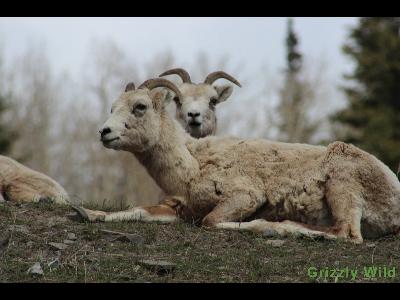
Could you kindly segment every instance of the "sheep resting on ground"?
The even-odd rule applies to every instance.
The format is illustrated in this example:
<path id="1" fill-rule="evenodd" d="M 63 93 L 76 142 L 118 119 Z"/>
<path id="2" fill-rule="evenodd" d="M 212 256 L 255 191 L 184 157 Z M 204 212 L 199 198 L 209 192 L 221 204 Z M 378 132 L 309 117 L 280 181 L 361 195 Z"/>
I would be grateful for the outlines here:
<path id="1" fill-rule="evenodd" d="M 39 172 L 33 170 L 8 157 L 0 155 L 0 201 L 31 202 L 38 202 L 42 200 L 48 200 L 58 204 L 68 204 L 69 200 L 69 197 L 66 191 L 55 181 L 49 177 Z"/>
<path id="2" fill-rule="evenodd" d="M 163 86 L 171 89 L 178 97 L 182 97 L 178 88 L 167 80 L 158 78 L 146 81 L 137 89 L 131 89 L 120 96 L 112 106 L 112 115 L 102 127 L 101 140 L 104 146 L 111 149 L 127 151 L 133 153 L 159 185 L 168 194 L 177 196 L 157 206 L 136 207 L 127 211 L 112 213 L 88 210 L 81 207 L 74 208 L 90 221 L 110 221 L 131 220 L 173 222 L 182 219 L 207 226 L 224 229 L 247 230 L 268 234 L 286 235 L 291 234 L 332 239 L 341 238 L 360 244 L 364 238 L 374 238 L 393 233 L 397 233 L 400 227 L 400 185 L 395 174 L 385 165 L 372 155 L 352 145 L 341 142 L 334 142 L 326 147 L 301 144 L 282 143 L 259 139 L 247 139 L 210 137 L 195 139 L 185 132 L 177 122 L 167 114 L 163 106 L 163 98 L 158 96 L 152 89 Z"/>

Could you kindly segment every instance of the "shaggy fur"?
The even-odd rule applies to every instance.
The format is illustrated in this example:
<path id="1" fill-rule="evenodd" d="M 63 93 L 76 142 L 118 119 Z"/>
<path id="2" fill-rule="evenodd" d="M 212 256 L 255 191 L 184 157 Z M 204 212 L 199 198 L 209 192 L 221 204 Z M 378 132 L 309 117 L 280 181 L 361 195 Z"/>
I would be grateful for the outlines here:
<path id="1" fill-rule="evenodd" d="M 249 230 L 266 234 L 299 234 L 329 238 L 343 238 L 360 244 L 364 237 L 373 238 L 397 232 L 400 226 L 400 185 L 394 173 L 375 157 L 354 146 L 340 142 L 334 142 L 327 147 L 273 142 L 260 139 L 248 140 L 210 137 L 195 139 L 188 135 L 175 120 L 166 113 L 153 93 L 145 88 L 125 93 L 113 104 L 114 112 L 104 125 L 110 132 L 102 136 L 104 146 L 111 149 L 129 151 L 135 155 L 163 190 L 169 194 L 178 196 L 158 206 L 137 208 L 124 212 L 123 219 L 112 213 L 95 212 L 81 208 L 76 208 L 84 216 L 91 221 L 133 220 L 154 221 L 158 218 L 170 222 L 183 218 L 203 225 L 226 229 Z M 147 108 L 139 116 L 135 108 L 139 104 Z"/>
<path id="2" fill-rule="evenodd" d="M 43 174 L 33 170 L 25 166 L 10 158 L 0 155 L 0 200 L 7 200 L 19 202 L 38 202 L 42 200 L 50 200 L 60 204 L 66 204 L 70 201 L 67 193 L 59 184 L 49 177 Z"/>

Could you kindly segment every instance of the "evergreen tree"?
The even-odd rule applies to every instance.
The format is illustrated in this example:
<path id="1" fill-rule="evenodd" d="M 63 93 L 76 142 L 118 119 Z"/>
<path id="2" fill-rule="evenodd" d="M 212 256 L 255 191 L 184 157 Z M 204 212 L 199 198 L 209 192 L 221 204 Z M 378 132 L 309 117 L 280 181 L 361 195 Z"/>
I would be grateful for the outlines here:
<path id="1" fill-rule="evenodd" d="M 10 99 L 6 96 L 6 92 L 2 88 L 4 85 L 4 72 L 2 56 L 0 50 L 0 154 L 7 154 L 11 147 L 12 141 L 16 138 L 16 134 L 12 131 L 11 131 L 9 127 L 4 120 L 4 115 L 9 107 Z M 0 49 L 1 51 L 1 46 Z"/>
<path id="2" fill-rule="evenodd" d="M 3 116 L 8 107 L 7 106 L 6 98 L 0 94 L 0 154 L 7 154 L 10 149 L 12 141 L 14 137 L 14 135 L 3 122 Z"/>
<path id="3" fill-rule="evenodd" d="M 300 71 L 302 63 L 302 56 L 298 49 L 297 50 L 299 41 L 295 32 L 294 33 L 293 24 L 293 19 L 289 17 L 288 21 L 287 34 L 286 40 L 287 62 L 287 68 L 286 72 L 290 75 L 294 75 L 298 73 Z"/>
<path id="4" fill-rule="evenodd" d="M 280 100 L 277 111 L 279 116 L 278 128 L 280 133 L 280 139 L 287 142 L 300 142 L 309 143 L 318 126 L 318 122 L 311 122 L 307 117 L 307 112 L 314 96 L 309 82 L 304 77 L 302 73 L 302 64 L 303 58 L 298 49 L 299 40 L 293 28 L 293 21 L 290 17 L 288 21 L 286 41 L 286 64 L 284 84 L 280 92 Z"/>
<path id="5" fill-rule="evenodd" d="M 375 155 L 389 166 L 392 170 L 396 172 L 400 159 L 400 24 L 400 17 L 364 17 L 359 19 L 359 24 L 351 30 L 349 40 L 343 47 L 344 53 L 354 60 L 356 65 L 351 75 L 344 76 L 356 84 L 344 88 L 348 101 L 348 106 L 334 115 L 332 119 L 342 125 L 341 134 L 337 134 L 338 139 L 351 143 Z"/>

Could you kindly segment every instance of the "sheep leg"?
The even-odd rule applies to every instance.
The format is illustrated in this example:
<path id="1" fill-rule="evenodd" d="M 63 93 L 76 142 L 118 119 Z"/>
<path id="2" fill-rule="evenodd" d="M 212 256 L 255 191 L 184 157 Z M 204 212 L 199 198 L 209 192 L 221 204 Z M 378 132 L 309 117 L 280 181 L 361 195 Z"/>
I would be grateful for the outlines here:
<path id="1" fill-rule="evenodd" d="M 288 220 L 281 222 L 271 222 L 261 219 L 248 222 L 234 222 L 235 220 L 222 220 L 211 225 L 217 228 L 225 229 L 244 230 L 266 234 L 271 233 L 283 236 L 286 236 L 290 234 L 307 236 L 315 238 L 322 237 L 328 239 L 341 238 L 357 244 L 364 242 L 361 233 L 362 199 L 355 191 L 356 183 L 347 188 L 342 181 L 330 181 L 327 185 L 327 190 L 326 197 L 334 221 L 333 226 L 325 227 L 299 223 Z"/>
<path id="2" fill-rule="evenodd" d="M 335 180 L 331 179 L 327 184 L 326 198 L 334 221 L 334 225 L 330 231 L 339 237 L 350 240 L 355 243 L 362 243 L 363 241 L 361 230 L 362 204 L 363 203 L 361 193 L 357 189 L 357 183 L 346 183 L 342 180 Z"/>
<path id="3" fill-rule="evenodd" d="M 263 219 L 258 219 L 248 222 L 222 222 L 215 225 L 215 228 L 221 229 L 249 231 L 263 234 L 267 236 L 272 236 L 277 235 L 282 237 L 293 236 L 304 236 L 316 239 L 320 238 L 327 239 L 336 239 L 337 236 L 328 232 L 328 229 L 327 232 L 311 228 L 314 226 L 307 225 L 287 220 L 280 222 L 273 222 L 267 221 Z"/>
<path id="4" fill-rule="evenodd" d="M 265 198 L 261 194 L 259 195 L 253 191 L 250 192 L 244 191 L 235 193 L 233 197 L 227 201 L 223 202 L 215 207 L 211 212 L 204 217 L 202 221 L 202 225 L 208 227 L 212 227 L 219 223 L 224 222 L 230 222 L 241 221 L 255 213 L 258 208 L 264 204 Z"/>
<path id="5" fill-rule="evenodd" d="M 168 223 L 172 223 L 178 221 L 179 219 L 174 208 L 164 204 L 160 204 L 160 205 L 137 207 L 123 211 L 115 212 L 107 212 L 96 210 L 91 210 L 76 206 L 72 206 L 73 209 L 78 212 L 83 219 L 90 222 L 109 222 L 132 221 L 151 222 Z"/>
<path id="6" fill-rule="evenodd" d="M 122 211 L 116 212 L 108 212 L 96 210 L 92 210 L 81 207 L 73 206 L 73 207 L 80 215 L 84 220 L 91 222 L 109 222 L 132 221 L 150 222 L 171 223 L 176 222 L 178 219 L 174 210 L 166 206 L 162 205 L 154 205 L 156 206 L 141 207 L 137 207 L 130 209 Z"/>
<path id="7" fill-rule="evenodd" d="M 4 191 L 5 198 L 10 200 L 14 202 L 39 202 L 39 201 L 42 197 L 36 191 L 29 187 L 23 186 L 24 187 L 20 186 L 19 187 L 18 189 L 12 188 L 8 188 L 7 191 Z"/>

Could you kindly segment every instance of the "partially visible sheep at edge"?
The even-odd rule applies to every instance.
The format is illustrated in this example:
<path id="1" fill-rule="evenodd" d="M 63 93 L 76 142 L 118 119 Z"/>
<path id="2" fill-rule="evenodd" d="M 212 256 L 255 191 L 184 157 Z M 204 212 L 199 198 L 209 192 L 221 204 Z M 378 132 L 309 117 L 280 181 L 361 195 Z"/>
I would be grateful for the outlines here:
<path id="1" fill-rule="evenodd" d="M 63 187 L 55 181 L 46 175 L 31 169 L 8 157 L 0 155 L 0 201 L 27 202 L 38 202 L 46 200 L 59 204 L 69 204 L 70 200 L 69 196 Z"/>

